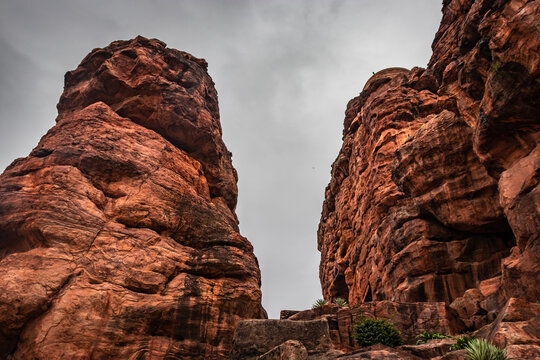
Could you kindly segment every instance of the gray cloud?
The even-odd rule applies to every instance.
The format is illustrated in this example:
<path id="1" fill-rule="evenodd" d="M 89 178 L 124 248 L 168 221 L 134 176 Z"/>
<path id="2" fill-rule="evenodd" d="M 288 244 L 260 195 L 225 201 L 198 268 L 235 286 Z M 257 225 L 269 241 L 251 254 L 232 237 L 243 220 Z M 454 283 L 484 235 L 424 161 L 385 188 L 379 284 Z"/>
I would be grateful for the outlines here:
<path id="1" fill-rule="evenodd" d="M 62 91 L 63 72 L 74 68 L 92 48 L 105 46 L 111 41 L 131 38 L 139 34 L 164 40 L 170 46 L 206 59 L 220 97 L 221 116 L 225 142 L 234 155 L 233 161 L 240 175 L 238 213 L 242 232 L 254 245 L 263 275 L 263 303 L 271 317 L 278 317 L 280 309 L 301 309 L 309 307 L 321 295 L 318 274 L 319 254 L 316 249 L 316 234 L 325 188 L 330 178 L 330 166 L 339 151 L 344 110 L 348 100 L 357 95 L 372 72 L 391 66 L 425 66 L 431 53 L 430 45 L 440 20 L 440 2 L 431 0 L 404 0 L 247 1 L 158 1 L 4 0 L 0 5 L 0 169 L 4 168 L 16 157 L 26 156 L 54 121 L 56 114 L 55 106 Z"/>

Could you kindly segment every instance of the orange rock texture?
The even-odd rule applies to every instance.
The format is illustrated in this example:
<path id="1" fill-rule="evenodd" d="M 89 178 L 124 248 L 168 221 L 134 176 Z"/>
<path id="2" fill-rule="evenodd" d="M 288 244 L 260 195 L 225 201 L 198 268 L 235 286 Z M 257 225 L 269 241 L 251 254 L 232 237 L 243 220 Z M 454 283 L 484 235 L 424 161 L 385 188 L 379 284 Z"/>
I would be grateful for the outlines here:
<path id="1" fill-rule="evenodd" d="M 459 314 L 468 330 L 475 330 L 495 320 L 506 303 L 525 307 L 540 300 L 540 169 L 540 0 L 444 0 L 442 21 L 432 46 L 433 54 L 427 68 L 392 68 L 378 72 L 367 82 L 359 96 L 349 102 L 345 116 L 342 148 L 332 168 L 332 178 L 327 188 L 318 235 L 318 247 L 321 252 L 320 276 L 324 297 L 328 299 L 345 298 L 353 305 L 369 301 L 386 300 L 401 302 L 446 302 Z M 531 323 L 521 344 L 538 344 L 538 325 Z"/>
<path id="2" fill-rule="evenodd" d="M 235 326 L 241 319 L 266 317 L 261 305 L 260 272 L 250 242 L 239 234 L 235 212 L 237 176 L 231 162 L 231 155 L 222 141 L 217 96 L 205 61 L 168 47 L 162 42 L 139 37 L 130 41 L 117 41 L 102 49 L 95 49 L 83 60 L 77 69 L 66 74 L 64 91 L 59 102 L 57 123 L 41 140 L 28 157 L 15 160 L 0 177 L 0 358 L 21 359 L 218 359 L 225 358 L 231 346 Z"/>

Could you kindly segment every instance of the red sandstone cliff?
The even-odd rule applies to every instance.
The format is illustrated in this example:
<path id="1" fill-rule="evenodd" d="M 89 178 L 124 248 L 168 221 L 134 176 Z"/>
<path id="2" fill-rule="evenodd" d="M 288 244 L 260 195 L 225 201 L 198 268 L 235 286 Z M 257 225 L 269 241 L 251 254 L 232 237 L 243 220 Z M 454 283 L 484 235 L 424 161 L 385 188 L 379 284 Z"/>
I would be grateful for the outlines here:
<path id="1" fill-rule="evenodd" d="M 318 235 L 318 247 L 321 252 L 320 277 L 325 299 L 344 298 L 354 305 L 373 300 L 390 300 L 402 302 L 427 302 L 444 301 L 455 310 L 468 330 L 476 330 L 498 318 L 483 334 L 503 346 L 533 347 L 539 356 L 538 339 L 540 310 L 536 303 L 540 298 L 540 69 L 540 1 L 510 0 L 444 0 L 442 23 L 433 43 L 433 55 L 427 69 L 390 68 L 379 72 L 368 81 L 360 95 L 349 102 L 344 123 L 343 146 L 332 168 L 332 179 L 327 189 Z M 507 313 L 522 314 L 513 317 Z"/>
<path id="2" fill-rule="evenodd" d="M 130 41 L 117 41 L 102 49 L 95 49 L 83 60 L 77 69 L 66 74 L 64 92 L 59 102 L 57 123 L 44 137 L 28 157 L 15 160 L 0 177 L 0 357 L 15 359 L 106 359 L 223 358 L 230 348 L 234 329 L 240 319 L 262 317 L 259 268 L 250 243 L 239 234 L 234 210 L 237 198 L 236 175 L 229 153 L 222 140 L 216 92 L 203 60 L 165 46 L 162 42 L 139 37 Z"/>

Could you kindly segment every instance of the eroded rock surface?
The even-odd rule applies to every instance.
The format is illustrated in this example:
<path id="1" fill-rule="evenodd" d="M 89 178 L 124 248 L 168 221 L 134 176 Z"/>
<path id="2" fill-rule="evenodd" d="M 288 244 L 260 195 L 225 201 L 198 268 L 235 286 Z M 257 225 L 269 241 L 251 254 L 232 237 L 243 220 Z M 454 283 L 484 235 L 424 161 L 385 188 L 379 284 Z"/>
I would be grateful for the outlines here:
<path id="1" fill-rule="evenodd" d="M 452 345 L 456 344 L 456 340 L 449 338 L 444 339 L 440 339 L 428 340 L 425 344 L 406 345 L 400 346 L 399 349 L 410 352 L 419 357 L 423 359 L 433 359 L 437 357 L 441 357 L 449 353 L 450 349 Z"/>
<path id="2" fill-rule="evenodd" d="M 377 73 L 367 82 L 359 96 L 349 102 L 345 115 L 342 149 L 332 167 L 332 178 L 327 188 L 318 234 L 318 247 L 321 252 L 320 278 L 325 299 L 345 298 L 352 305 L 373 301 L 422 302 L 444 302 L 452 307 L 462 319 L 467 330 L 476 330 L 494 321 L 511 298 L 532 304 L 539 300 L 540 258 L 540 0 L 445 0 L 443 4 L 443 18 L 432 46 L 433 54 L 427 69 L 390 68 Z M 538 341 L 534 340 L 517 346 L 538 346 Z M 512 331 L 500 336 L 512 338 Z"/>
<path id="3" fill-rule="evenodd" d="M 330 337 L 328 323 L 325 319 L 320 319 L 301 321 L 267 319 L 269 320 L 245 320 L 240 322 L 237 327 L 234 338 L 233 347 L 229 357 L 230 360 L 255 360 L 265 353 L 274 351 L 275 348 L 290 340 L 296 341 L 302 344 L 305 348 L 310 358 L 318 354 L 324 354 L 333 349 L 332 343 Z M 282 349 L 275 349 L 276 352 L 280 353 Z"/>
<path id="4" fill-rule="evenodd" d="M 536 303 L 531 303 L 521 299 L 511 298 L 501 310 L 496 320 L 477 331 L 477 335 L 487 339 L 496 345 L 502 348 L 506 348 L 509 357 L 515 359 L 535 359 L 540 357 L 540 325 L 540 304 Z"/>
<path id="5" fill-rule="evenodd" d="M 524 48 L 514 52 L 515 44 L 509 42 L 523 27 L 538 33 L 539 1 L 446 1 L 442 23 L 433 45 L 434 53 L 427 70 L 416 68 L 410 71 L 398 68 L 381 71 L 371 78 L 360 95 L 349 103 L 346 113 L 343 146 L 332 170 L 332 180 L 327 190 L 319 232 L 319 245 L 322 255 L 320 275 L 325 298 L 345 297 L 353 304 L 364 301 L 390 299 L 413 301 L 452 301 L 483 280 L 503 274 L 502 283 L 507 295 L 517 292 L 531 300 L 538 299 L 537 289 L 519 284 L 504 284 L 512 270 L 524 266 L 538 280 L 538 269 L 531 263 L 537 256 L 539 205 L 537 199 L 539 154 L 536 147 L 539 134 L 538 109 L 538 37 L 517 42 Z M 507 85 L 507 93 L 534 99 L 526 105 L 521 101 L 505 107 L 494 92 L 495 81 L 504 93 L 504 83 L 495 78 L 504 75 L 508 63 L 521 64 L 527 81 Z M 485 123 L 512 129 L 498 130 L 490 137 L 485 137 Z M 529 281 L 525 275 L 518 282 Z M 515 131 L 523 136 L 511 137 Z M 519 263 L 528 256 L 527 264 Z M 471 43 L 463 43 L 469 35 Z M 513 142 L 504 141 L 510 135 Z M 518 264 L 509 263 L 515 257 Z"/>
<path id="6" fill-rule="evenodd" d="M 289 340 L 275 347 L 266 353 L 258 357 L 257 360 L 308 360 L 308 353 L 304 345 L 300 342 L 296 340 Z"/>
<path id="7" fill-rule="evenodd" d="M 348 355 L 338 358 L 344 360 L 384 360 L 421 360 L 422 358 L 418 357 L 413 354 L 409 352 L 398 349 L 391 348 L 380 344 L 371 346 Z"/>
<path id="8" fill-rule="evenodd" d="M 239 234 L 234 208 L 236 201 L 236 175 L 230 155 L 222 141 L 216 92 L 203 60 L 165 46 L 162 42 L 139 37 L 130 41 L 117 41 L 105 48 L 92 51 L 75 71 L 66 73 L 65 90 L 60 100 L 57 122 L 28 157 L 14 161 L 0 177 L 0 357 L 14 359 L 105 359 L 224 358 L 231 347 L 235 326 L 241 319 L 262 317 L 259 268 L 250 243 Z"/>
<path id="9" fill-rule="evenodd" d="M 388 301 L 380 301 L 376 302 L 368 302 L 349 307 L 340 308 L 333 304 L 325 305 L 314 309 L 298 312 L 287 319 L 301 321 L 313 320 L 323 318 L 329 323 L 330 337 L 335 348 L 348 353 L 359 348 L 353 337 L 354 323 L 362 317 L 389 319 L 395 328 L 399 330 L 403 339 L 406 344 L 414 344 L 417 339 L 417 335 L 425 331 L 436 332 L 443 334 L 459 334 L 463 329 L 463 324 L 456 316 L 455 312 L 442 302 L 436 303 L 396 303 Z"/>

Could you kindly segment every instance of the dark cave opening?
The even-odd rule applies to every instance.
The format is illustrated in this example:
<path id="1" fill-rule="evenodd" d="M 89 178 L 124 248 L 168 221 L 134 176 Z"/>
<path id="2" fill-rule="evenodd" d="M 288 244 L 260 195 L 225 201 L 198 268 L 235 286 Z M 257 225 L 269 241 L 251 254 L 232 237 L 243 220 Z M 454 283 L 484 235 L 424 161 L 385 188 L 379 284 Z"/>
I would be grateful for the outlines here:
<path id="1" fill-rule="evenodd" d="M 372 289 L 371 288 L 370 284 L 368 284 L 368 289 L 367 287 L 366 293 L 362 302 L 368 302 L 373 301 Z"/>

